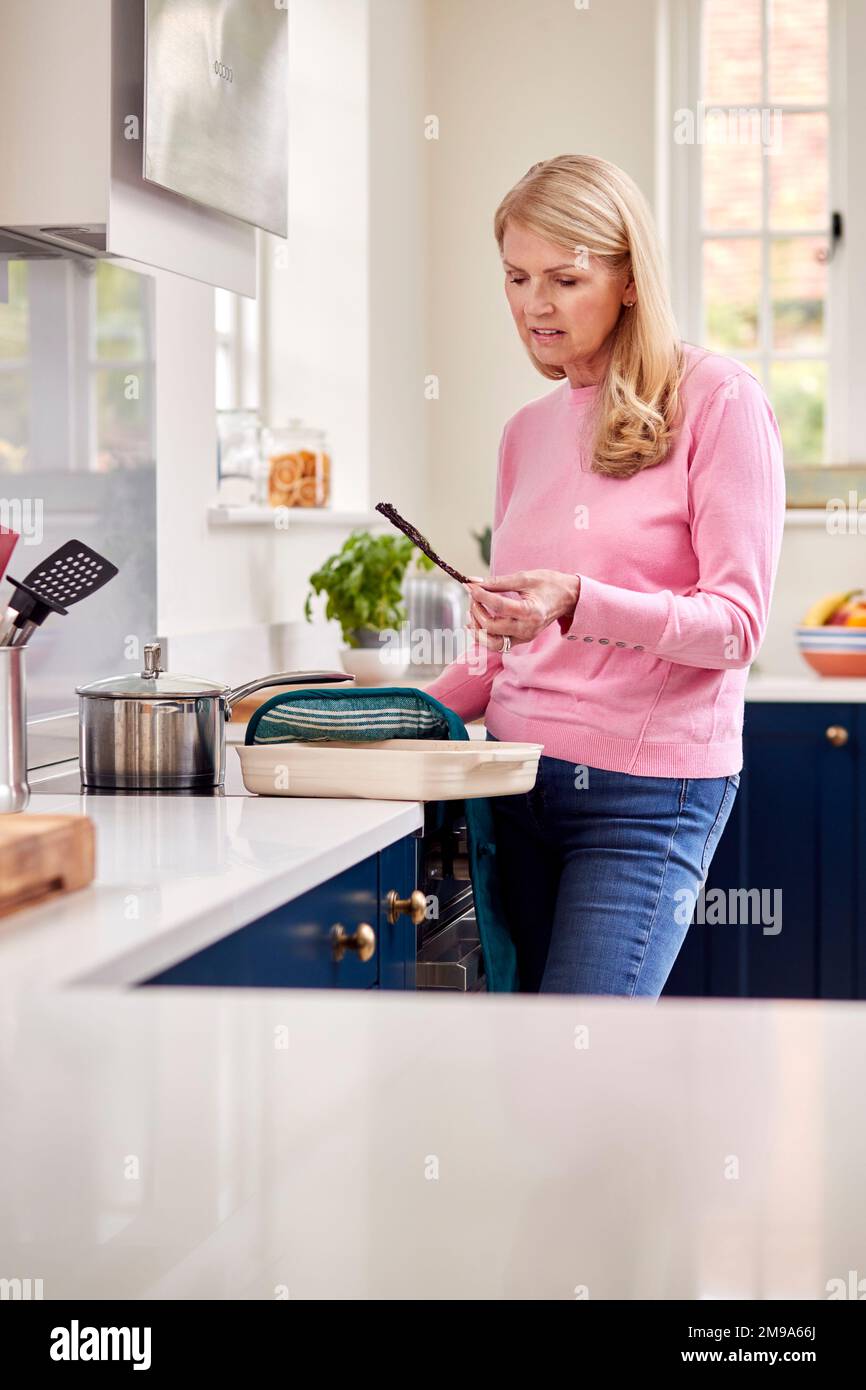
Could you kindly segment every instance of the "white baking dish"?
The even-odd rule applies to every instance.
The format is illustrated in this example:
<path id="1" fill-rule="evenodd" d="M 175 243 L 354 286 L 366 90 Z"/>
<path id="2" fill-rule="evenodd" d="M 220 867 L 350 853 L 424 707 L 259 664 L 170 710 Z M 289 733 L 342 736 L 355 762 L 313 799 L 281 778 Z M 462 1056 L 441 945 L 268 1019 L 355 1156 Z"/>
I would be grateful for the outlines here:
<path id="1" fill-rule="evenodd" d="M 542 745 L 532 743 L 435 740 L 427 739 L 393 739 L 361 742 L 270 743 L 259 745 L 234 745 L 241 760 L 245 788 L 260 795 L 427 801 L 452 800 L 521 793 L 530 790 L 535 782 Z"/>

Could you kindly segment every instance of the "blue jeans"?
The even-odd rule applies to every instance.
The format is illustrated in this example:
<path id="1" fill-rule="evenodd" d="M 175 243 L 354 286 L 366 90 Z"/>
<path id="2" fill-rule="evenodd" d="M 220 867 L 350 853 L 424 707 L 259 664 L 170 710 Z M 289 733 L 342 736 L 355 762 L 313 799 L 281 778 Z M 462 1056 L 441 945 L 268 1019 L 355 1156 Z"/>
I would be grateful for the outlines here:
<path id="1" fill-rule="evenodd" d="M 496 838 L 496 856 L 505 914 L 516 948 L 520 991 L 531 992 L 659 997 L 684 940 L 695 904 L 737 793 L 739 774 L 713 778 L 646 777 L 597 769 L 542 755 L 536 784 L 529 793 L 491 798 Z"/>

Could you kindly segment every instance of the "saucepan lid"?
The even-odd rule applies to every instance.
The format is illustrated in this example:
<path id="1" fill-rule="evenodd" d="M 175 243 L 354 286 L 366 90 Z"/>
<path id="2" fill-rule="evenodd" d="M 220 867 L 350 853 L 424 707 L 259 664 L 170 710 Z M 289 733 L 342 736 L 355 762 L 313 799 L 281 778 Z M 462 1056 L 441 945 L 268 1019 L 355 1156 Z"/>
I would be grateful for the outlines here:
<path id="1" fill-rule="evenodd" d="M 230 686 L 186 675 L 175 675 L 165 672 L 161 665 L 161 648 L 159 643 L 152 643 L 144 646 L 144 670 L 132 675 L 109 678 L 76 688 L 76 693 L 83 696 L 117 699 L 127 698 L 134 699 L 188 699 L 202 697 L 217 697 L 229 694 Z"/>

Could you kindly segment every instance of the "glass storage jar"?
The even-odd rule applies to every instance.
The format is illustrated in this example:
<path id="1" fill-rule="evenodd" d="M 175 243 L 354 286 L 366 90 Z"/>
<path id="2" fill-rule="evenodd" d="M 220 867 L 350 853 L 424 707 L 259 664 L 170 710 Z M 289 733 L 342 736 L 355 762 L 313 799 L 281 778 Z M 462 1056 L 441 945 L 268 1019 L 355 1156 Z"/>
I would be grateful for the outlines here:
<path id="1" fill-rule="evenodd" d="M 286 426 L 266 428 L 262 434 L 262 453 L 268 469 L 268 501 L 271 507 L 312 507 L 323 508 L 330 505 L 331 489 L 331 456 L 324 431 L 305 425 L 301 420 L 291 419 Z"/>
<path id="2" fill-rule="evenodd" d="M 262 470 L 259 412 L 252 409 L 226 409 L 217 411 L 218 485 L 221 491 L 224 480 L 245 480 L 246 490 L 236 486 L 233 490 L 243 502 L 265 504 L 267 500 L 267 473 Z"/>

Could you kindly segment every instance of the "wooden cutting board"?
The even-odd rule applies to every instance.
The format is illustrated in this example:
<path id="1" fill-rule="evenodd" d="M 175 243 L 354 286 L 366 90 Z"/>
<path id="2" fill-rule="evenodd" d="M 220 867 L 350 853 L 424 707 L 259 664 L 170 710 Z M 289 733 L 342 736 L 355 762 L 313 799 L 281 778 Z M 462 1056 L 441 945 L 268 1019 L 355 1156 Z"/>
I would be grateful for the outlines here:
<path id="1" fill-rule="evenodd" d="M 0 918 L 23 907 L 31 907 L 57 895 L 74 891 L 87 886 L 94 877 L 95 845 L 93 822 L 84 815 L 12 814 L 0 817 Z"/>

